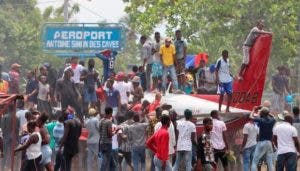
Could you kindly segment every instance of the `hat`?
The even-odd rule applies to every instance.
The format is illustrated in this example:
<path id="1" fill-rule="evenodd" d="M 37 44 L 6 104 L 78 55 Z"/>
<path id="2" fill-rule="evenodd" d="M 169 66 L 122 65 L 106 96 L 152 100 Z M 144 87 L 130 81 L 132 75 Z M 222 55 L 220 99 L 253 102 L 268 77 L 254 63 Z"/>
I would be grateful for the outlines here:
<path id="1" fill-rule="evenodd" d="M 140 77 L 136 76 L 135 75 L 131 81 L 134 83 L 140 83 Z"/>
<path id="2" fill-rule="evenodd" d="M 12 70 L 13 69 L 21 67 L 22 66 L 17 63 L 15 63 L 11 65 Z"/>
<path id="3" fill-rule="evenodd" d="M 166 115 L 169 116 L 169 111 L 167 110 L 163 110 L 162 113 L 162 115 Z"/>
<path id="4" fill-rule="evenodd" d="M 124 79 L 125 75 L 123 72 L 119 72 L 116 76 L 116 81 L 120 81 L 120 80 Z"/>
<path id="5" fill-rule="evenodd" d="M 164 40 L 170 42 L 173 40 L 169 37 L 168 37 Z"/>
<path id="6" fill-rule="evenodd" d="M 88 112 L 89 115 L 92 116 L 96 114 L 97 113 L 96 109 L 92 108 L 90 108 Z"/>
<path id="7" fill-rule="evenodd" d="M 284 121 L 285 115 L 286 117 L 289 113 L 289 112 L 285 110 L 286 111 L 284 111 L 281 113 L 277 115 L 277 116 L 279 120 Z"/>
<path id="8" fill-rule="evenodd" d="M 51 66 L 51 64 L 47 62 L 42 64 L 44 65 L 43 66 L 47 68 L 50 68 Z"/>

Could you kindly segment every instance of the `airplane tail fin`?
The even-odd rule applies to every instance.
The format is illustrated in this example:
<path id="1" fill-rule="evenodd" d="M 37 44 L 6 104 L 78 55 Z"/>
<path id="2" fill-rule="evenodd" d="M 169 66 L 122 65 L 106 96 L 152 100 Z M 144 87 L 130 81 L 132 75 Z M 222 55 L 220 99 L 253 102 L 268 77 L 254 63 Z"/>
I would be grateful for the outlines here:
<path id="1" fill-rule="evenodd" d="M 265 83 L 266 72 L 270 54 L 272 41 L 272 36 L 265 34 L 259 36 L 256 40 L 253 46 L 250 51 L 250 61 L 245 72 L 243 76 L 243 81 L 235 80 L 233 84 L 233 90 L 232 107 L 234 107 L 248 110 L 252 110 L 254 106 L 257 106 L 261 104 L 261 101 Z"/>

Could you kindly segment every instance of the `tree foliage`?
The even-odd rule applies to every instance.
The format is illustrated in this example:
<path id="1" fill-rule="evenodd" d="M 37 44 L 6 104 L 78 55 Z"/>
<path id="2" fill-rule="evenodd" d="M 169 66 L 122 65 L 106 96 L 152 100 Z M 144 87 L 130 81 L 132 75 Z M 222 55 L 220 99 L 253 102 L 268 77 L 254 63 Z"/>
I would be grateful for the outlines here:
<path id="1" fill-rule="evenodd" d="M 54 56 L 48 54 L 44 54 L 42 50 L 41 33 L 44 22 L 63 22 L 62 6 L 56 9 L 51 6 L 46 9 L 43 13 L 36 7 L 36 1 L 30 0 L 1 0 L 0 4 L 0 55 L 1 63 L 4 64 L 4 69 L 8 71 L 10 64 L 17 62 L 22 65 L 22 71 L 36 69 L 43 62 L 48 62 L 52 63 L 54 67 L 60 67 L 62 63 L 62 60 Z M 78 4 L 74 4 L 69 11 L 69 17 L 79 12 L 79 8 Z"/>
<path id="2" fill-rule="evenodd" d="M 156 26 L 162 23 L 166 25 L 167 35 L 174 36 L 174 29 L 180 29 L 187 40 L 189 44 L 188 53 L 197 53 L 201 51 L 205 51 L 209 53 L 212 63 L 220 56 L 220 52 L 224 49 L 229 49 L 232 60 L 235 67 L 237 69 L 240 64 L 242 56 L 242 45 L 245 38 L 258 19 L 264 19 L 266 30 L 271 30 L 274 32 L 272 53 L 271 60 L 271 69 L 280 64 L 287 64 L 291 66 L 295 63 L 297 49 L 300 44 L 300 35 L 297 29 L 297 24 L 299 20 L 300 2 L 299 0 L 280 1 L 270 0 L 257 1 L 249 0 L 123 0 L 127 5 L 125 9 L 130 19 L 130 26 L 134 29 L 143 34 L 151 34 Z"/>

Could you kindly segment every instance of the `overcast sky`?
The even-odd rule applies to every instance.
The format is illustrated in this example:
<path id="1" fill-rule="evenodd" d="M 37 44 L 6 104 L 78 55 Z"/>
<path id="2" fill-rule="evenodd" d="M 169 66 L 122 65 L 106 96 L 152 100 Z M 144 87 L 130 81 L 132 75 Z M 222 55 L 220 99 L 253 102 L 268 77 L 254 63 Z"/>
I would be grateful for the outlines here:
<path id="1" fill-rule="evenodd" d="M 80 12 L 71 19 L 71 21 L 84 22 L 96 22 L 105 20 L 108 22 L 112 22 L 116 23 L 121 17 L 125 15 L 124 9 L 125 5 L 122 0 L 70 0 L 70 4 L 77 3 L 80 5 Z M 65 0 L 38 0 L 37 6 L 43 11 L 46 7 L 51 6 L 57 7 L 62 5 L 64 1 Z"/>

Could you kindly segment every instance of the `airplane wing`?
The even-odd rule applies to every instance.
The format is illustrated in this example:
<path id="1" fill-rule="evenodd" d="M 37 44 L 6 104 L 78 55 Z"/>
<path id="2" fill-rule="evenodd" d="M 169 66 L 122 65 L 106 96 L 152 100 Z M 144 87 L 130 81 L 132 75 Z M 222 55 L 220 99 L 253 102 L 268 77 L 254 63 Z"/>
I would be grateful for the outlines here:
<path id="1" fill-rule="evenodd" d="M 193 111 L 193 114 L 199 115 L 204 114 L 208 114 L 213 110 L 219 109 L 218 108 L 218 103 L 204 99 L 184 94 L 167 94 L 164 96 L 162 96 L 161 104 L 166 103 L 170 105 L 172 105 L 172 107 L 178 114 L 183 116 L 184 111 L 185 109 L 189 109 Z M 231 107 L 231 113 L 248 113 L 251 111 L 242 109 L 239 108 Z M 150 102 L 154 101 L 155 95 L 154 93 L 145 93 L 144 98 Z M 227 106 L 223 105 L 224 109 Z"/>

